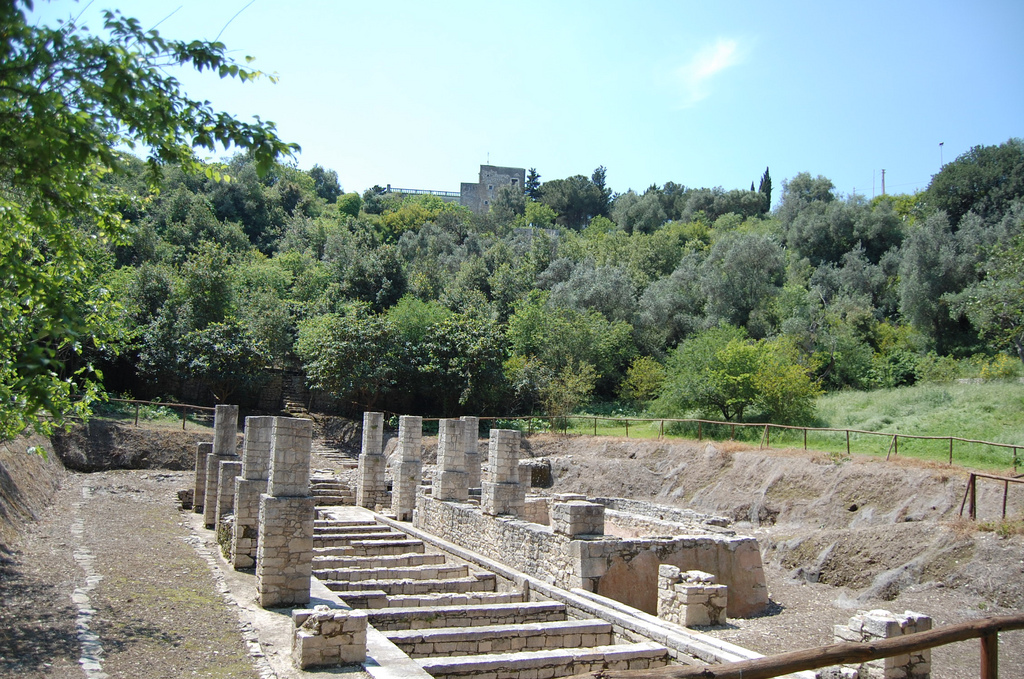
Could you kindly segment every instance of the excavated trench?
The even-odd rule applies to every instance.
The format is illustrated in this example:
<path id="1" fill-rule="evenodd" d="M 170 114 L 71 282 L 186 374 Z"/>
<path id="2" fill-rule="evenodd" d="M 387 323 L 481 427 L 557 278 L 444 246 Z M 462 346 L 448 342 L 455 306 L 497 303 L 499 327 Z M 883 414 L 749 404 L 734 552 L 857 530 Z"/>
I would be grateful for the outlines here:
<path id="1" fill-rule="evenodd" d="M 728 517 L 737 532 L 754 535 L 760 542 L 773 605 L 769 615 L 732 625 L 718 636 L 765 653 L 831 642 L 831 625 L 844 620 L 861 608 L 884 606 L 894 610 L 930 606 L 937 625 L 1024 607 L 1024 536 L 981 531 L 957 517 L 967 473 L 958 468 L 906 460 L 893 464 L 858 457 L 838 463 L 827 455 L 794 451 L 761 451 L 733 443 L 674 442 L 542 435 L 524 439 L 523 456 L 532 459 L 535 480 L 551 475 L 539 492 L 577 492 L 593 497 L 620 497 Z M 9 443 L 0 462 L 0 549 L 6 550 L 22 526 L 40 514 L 68 468 L 82 470 L 125 468 L 190 469 L 195 442 L 209 438 L 208 431 L 150 430 L 109 423 L 95 423 L 47 441 Z M 349 422 L 320 422 L 314 465 L 329 468 L 358 452 L 358 431 Z M 954 669 L 933 676 L 970 677 L 977 653 L 939 651 L 936 656 Z M 999 519 L 1002 486 L 980 485 L 978 519 Z M 1024 637 L 1009 633 L 1001 651 L 1011 667 L 1024 668 Z M 1024 517 L 1024 493 L 1010 491 L 1007 515 Z M 25 454 L 31 444 L 57 454 L 64 464 Z"/>

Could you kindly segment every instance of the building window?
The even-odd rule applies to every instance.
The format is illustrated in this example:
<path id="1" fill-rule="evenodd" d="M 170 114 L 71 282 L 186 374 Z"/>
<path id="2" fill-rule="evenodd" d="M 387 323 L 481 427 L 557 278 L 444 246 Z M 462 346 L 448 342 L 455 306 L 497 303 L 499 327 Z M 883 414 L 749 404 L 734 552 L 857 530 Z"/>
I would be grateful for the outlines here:
<path id="1" fill-rule="evenodd" d="M 484 200 L 484 205 L 489 205 L 489 201 Z"/>
<path id="2" fill-rule="evenodd" d="M 511 183 L 513 187 L 517 187 L 518 185 L 518 178 L 512 178 L 511 181 Z"/>
<path id="3" fill-rule="evenodd" d="M 493 190 L 493 185 L 488 185 L 488 190 Z"/>

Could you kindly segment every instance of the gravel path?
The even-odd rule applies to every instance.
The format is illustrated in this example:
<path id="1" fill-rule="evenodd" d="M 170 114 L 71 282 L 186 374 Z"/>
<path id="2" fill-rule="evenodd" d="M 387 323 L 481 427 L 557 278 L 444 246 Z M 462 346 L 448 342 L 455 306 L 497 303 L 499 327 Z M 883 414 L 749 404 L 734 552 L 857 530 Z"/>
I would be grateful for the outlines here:
<path id="1" fill-rule="evenodd" d="M 0 570 L 0 676 L 29 679 L 85 677 L 89 679 L 118 678 L 147 679 L 215 676 L 219 679 L 260 679 L 260 670 L 244 643 L 238 612 L 226 600 L 207 563 L 195 550 L 196 538 L 185 515 L 175 510 L 175 490 L 186 485 L 188 474 L 123 471 L 70 475 L 39 522 L 31 523 Z"/>

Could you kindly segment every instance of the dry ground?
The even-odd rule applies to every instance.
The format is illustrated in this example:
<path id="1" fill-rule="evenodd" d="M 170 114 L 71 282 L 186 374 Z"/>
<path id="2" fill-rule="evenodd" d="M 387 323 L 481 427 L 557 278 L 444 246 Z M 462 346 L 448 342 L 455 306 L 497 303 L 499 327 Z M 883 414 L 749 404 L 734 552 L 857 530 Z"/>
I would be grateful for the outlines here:
<path id="1" fill-rule="evenodd" d="M 833 458 L 800 451 L 764 452 L 733 444 L 666 443 L 608 438 L 537 436 L 524 443 L 524 454 L 550 460 L 554 490 L 633 498 L 729 516 L 740 533 L 753 534 L 761 542 L 772 605 L 767 615 L 709 632 L 766 654 L 832 642 L 831 627 L 863 609 L 916 610 L 933 616 L 937 625 L 1024 609 L 1024 537 L 982 532 L 955 518 L 966 478 L 960 469 L 904 461 L 894 466 L 857 458 L 837 464 Z M 101 641 L 103 671 L 111 677 L 257 677 L 263 668 L 248 655 L 236 605 L 226 601 L 205 560 L 196 551 L 190 516 L 176 510 L 174 491 L 190 484 L 190 469 L 197 433 L 164 428 L 156 432 L 97 425 L 56 442 L 65 458 L 87 468 L 109 469 L 95 474 L 66 473 L 21 451 L 0 452 L 0 677 L 83 677 L 76 624 L 85 621 Z M 976 641 L 935 650 L 933 678 L 956 679 L 979 676 Z M 1024 631 L 1001 635 L 1001 677 L 1024 679 Z M 357 445 L 350 425 L 319 426 L 318 450 Z M 983 487 L 980 518 L 998 517 L 1001 494 Z M 1024 492 L 1010 494 L 1010 515 L 1024 516 Z M 84 616 L 71 598 L 81 588 L 95 613 Z M 147 471 L 108 470 L 118 464 L 162 467 Z M 317 455 L 315 466 L 335 466 L 337 458 Z M 86 580 L 87 568 L 101 579 Z M 22 463 L 21 476 L 8 474 Z"/>

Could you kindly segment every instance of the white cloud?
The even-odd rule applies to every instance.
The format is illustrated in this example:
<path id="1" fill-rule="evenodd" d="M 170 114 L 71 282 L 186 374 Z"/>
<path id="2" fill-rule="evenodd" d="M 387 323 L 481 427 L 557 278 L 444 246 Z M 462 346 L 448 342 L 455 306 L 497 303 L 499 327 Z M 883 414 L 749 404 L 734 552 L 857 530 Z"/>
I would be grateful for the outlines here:
<path id="1" fill-rule="evenodd" d="M 680 107 L 689 108 L 710 95 L 710 80 L 724 70 L 741 62 L 743 56 L 736 40 L 728 39 L 719 39 L 713 44 L 704 46 L 695 54 L 691 60 L 677 69 L 676 74 L 682 89 L 683 100 Z"/>

